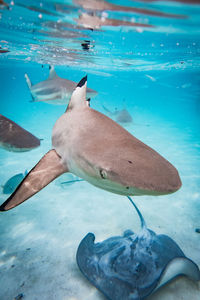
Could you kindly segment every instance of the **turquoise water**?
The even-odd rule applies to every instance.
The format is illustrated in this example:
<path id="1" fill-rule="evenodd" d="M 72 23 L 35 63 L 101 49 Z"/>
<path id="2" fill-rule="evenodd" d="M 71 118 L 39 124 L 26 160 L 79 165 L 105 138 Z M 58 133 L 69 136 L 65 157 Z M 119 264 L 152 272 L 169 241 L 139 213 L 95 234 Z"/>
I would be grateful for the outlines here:
<path id="1" fill-rule="evenodd" d="M 157 151 L 172 163 L 178 170 L 183 184 L 181 189 L 173 194 L 160 197 L 145 196 L 135 197 L 135 201 L 142 212 L 149 227 L 158 233 L 167 234 L 177 242 L 185 254 L 200 266 L 200 234 L 194 231 L 200 227 L 200 117 L 200 91 L 199 87 L 200 75 L 199 47 L 200 9 L 199 2 L 194 3 L 183 1 L 108 1 L 112 4 L 147 10 L 134 12 L 113 11 L 116 7 L 97 12 L 97 5 L 90 10 L 101 20 L 113 19 L 141 24 L 134 26 L 102 26 L 93 30 L 83 27 L 75 21 L 85 10 L 71 1 L 61 1 L 57 3 L 53 1 L 15 1 L 9 3 L 10 9 L 0 5 L 0 48 L 10 52 L 0 53 L 0 88 L 1 92 L 0 113 L 12 120 L 41 139 L 41 146 L 28 152 L 9 152 L 0 148 L 0 183 L 2 187 L 9 178 L 32 168 L 51 147 L 51 134 L 53 125 L 66 108 L 66 104 L 62 105 L 53 105 L 43 102 L 33 102 L 24 76 L 26 72 L 34 84 L 48 78 L 49 74 L 49 65 L 54 65 L 57 73 L 60 77 L 78 82 L 84 75 L 88 74 L 88 86 L 98 92 L 98 96 L 91 100 L 91 106 L 116 120 L 116 116 L 108 113 L 104 108 L 111 111 L 125 109 L 131 114 L 133 121 L 121 124 L 135 136 Z M 78 182 L 67 186 L 60 183 L 70 179 L 69 175 L 63 175 L 25 203 L 0 215 L 0 300 L 10 300 L 22 293 L 24 299 L 95 300 L 105 299 L 102 295 L 86 281 L 76 265 L 75 254 L 80 241 L 89 232 L 95 232 L 97 242 L 114 235 L 121 235 L 125 229 L 139 230 L 139 221 L 136 214 L 125 197 L 117 195 L 98 189 L 86 182 Z M 163 299 L 167 300 L 184 299 L 200 300 L 200 285 L 183 278 L 178 278 L 149 298 L 153 300 Z M 172 15 L 164 16 L 152 15 L 152 11 L 167 13 Z M 0 194 L 1 204 L 7 199 L 1 187 Z M 80 45 L 90 40 L 89 49 L 85 49 Z"/>

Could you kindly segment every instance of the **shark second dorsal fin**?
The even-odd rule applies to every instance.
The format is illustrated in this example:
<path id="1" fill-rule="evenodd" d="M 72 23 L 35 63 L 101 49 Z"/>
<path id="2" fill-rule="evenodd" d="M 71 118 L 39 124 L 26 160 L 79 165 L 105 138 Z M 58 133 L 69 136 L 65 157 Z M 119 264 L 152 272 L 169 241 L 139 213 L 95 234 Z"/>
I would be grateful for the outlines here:
<path id="1" fill-rule="evenodd" d="M 49 74 L 49 78 L 47 79 L 52 79 L 56 77 L 58 77 L 58 76 L 55 71 L 54 66 L 50 66 L 49 68 L 50 70 Z"/>
<path id="2" fill-rule="evenodd" d="M 88 104 L 86 100 L 86 96 L 87 80 L 87 76 L 84 76 L 77 85 L 75 89 L 72 94 L 69 104 L 67 108 L 68 111 L 68 109 L 70 110 L 75 108 L 79 108 L 84 106 L 88 106 Z"/>

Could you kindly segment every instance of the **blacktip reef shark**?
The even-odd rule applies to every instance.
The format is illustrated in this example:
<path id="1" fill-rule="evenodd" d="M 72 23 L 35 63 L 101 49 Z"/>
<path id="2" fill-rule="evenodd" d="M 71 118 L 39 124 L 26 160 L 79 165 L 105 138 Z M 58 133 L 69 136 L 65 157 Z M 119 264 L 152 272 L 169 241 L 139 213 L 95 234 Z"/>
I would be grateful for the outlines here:
<path id="1" fill-rule="evenodd" d="M 139 233 L 135 233 L 130 230 L 126 230 L 123 236 L 119 236 L 111 237 L 99 243 L 94 243 L 95 237 L 93 233 L 88 233 L 81 242 L 78 248 L 76 257 L 79 268 L 89 281 L 105 295 L 108 300 L 143 300 L 159 288 L 167 283 L 177 276 L 182 275 L 189 277 L 191 280 L 200 281 L 200 271 L 197 265 L 191 260 L 185 256 L 183 252 L 173 239 L 166 235 L 160 234 L 158 235 L 150 229 L 147 228 L 144 218 L 130 197 L 128 197 L 134 206 L 140 218 L 141 224 L 141 229 Z"/>
<path id="2" fill-rule="evenodd" d="M 53 65 L 50 69 L 49 78 L 34 85 L 33 86 L 27 74 L 25 74 L 26 81 L 30 90 L 32 97 L 33 101 L 40 101 L 45 102 L 51 104 L 57 104 L 59 105 L 68 104 L 73 91 L 76 88 L 77 84 L 76 82 L 65 79 L 58 76 L 55 71 Z M 88 98 L 92 98 L 96 96 L 97 92 L 96 91 L 89 88 L 87 88 L 87 94 Z"/>
<path id="3" fill-rule="evenodd" d="M 15 191 L 0 207 L 1 211 L 8 210 L 18 205 L 39 191 L 60 175 L 66 172 L 70 172 L 96 186 L 103 189 L 117 194 L 126 195 L 162 195 L 175 192 L 181 187 L 181 181 L 178 173 L 175 167 L 155 151 L 136 138 L 114 121 L 103 114 L 91 108 L 86 98 L 87 75 L 78 84 L 72 95 L 70 102 L 65 113 L 58 119 L 53 128 L 52 137 L 52 150 L 46 153 L 38 163 L 27 175 Z"/>
<path id="4" fill-rule="evenodd" d="M 0 114 L 0 147 L 5 149 L 6 150 L 16 152 L 22 152 L 31 150 L 39 146 L 40 146 L 40 140 L 28 131 L 23 128 L 11 120 Z"/>

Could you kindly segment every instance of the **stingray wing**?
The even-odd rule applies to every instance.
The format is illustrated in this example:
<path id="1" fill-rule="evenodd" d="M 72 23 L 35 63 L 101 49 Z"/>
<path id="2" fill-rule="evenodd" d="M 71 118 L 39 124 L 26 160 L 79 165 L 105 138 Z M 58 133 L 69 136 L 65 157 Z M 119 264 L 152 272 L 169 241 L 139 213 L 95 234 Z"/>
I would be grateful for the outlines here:
<path id="1" fill-rule="evenodd" d="M 163 235 L 157 235 L 149 229 L 144 228 L 138 235 L 130 232 L 122 237 L 112 237 L 100 243 L 94 243 L 95 237 L 92 233 L 87 234 L 80 244 L 77 251 L 77 263 L 81 271 L 93 285 L 97 288 L 109 299 L 116 300 L 121 299 L 126 300 L 130 299 L 134 295 L 134 300 L 139 300 L 144 299 L 172 279 L 180 275 L 184 275 L 194 280 L 200 280 L 200 272 L 198 266 L 192 261 L 186 257 L 180 248 L 170 237 Z"/>
<path id="2" fill-rule="evenodd" d="M 28 173 L 24 179 L 13 193 L 0 207 L 0 211 L 6 211 L 20 204 L 35 194 L 47 185 L 57 177 L 65 172 L 67 172 L 67 168 L 63 165 L 60 158 L 55 150 L 51 150 L 45 154 L 32 170 Z"/>
<path id="3" fill-rule="evenodd" d="M 200 271 L 198 267 L 193 261 L 186 257 L 177 257 L 170 261 L 169 263 L 166 267 L 154 292 L 161 287 L 172 280 L 178 276 L 186 276 L 190 278 L 191 280 L 198 281 L 200 280 Z"/>

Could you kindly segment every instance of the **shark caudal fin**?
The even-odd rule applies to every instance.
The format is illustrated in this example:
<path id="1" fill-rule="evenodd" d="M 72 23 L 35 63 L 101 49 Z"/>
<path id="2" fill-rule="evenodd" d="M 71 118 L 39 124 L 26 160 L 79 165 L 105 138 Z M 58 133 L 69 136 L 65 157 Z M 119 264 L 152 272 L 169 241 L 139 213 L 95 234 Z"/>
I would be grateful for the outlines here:
<path id="1" fill-rule="evenodd" d="M 87 76 L 84 76 L 77 85 L 74 91 L 73 91 L 68 107 L 66 108 L 70 110 L 77 107 L 79 107 L 88 106 L 88 102 L 86 100 L 86 96 L 87 80 Z"/>
<path id="2" fill-rule="evenodd" d="M 25 76 L 24 74 L 28 87 L 29 87 L 30 90 L 32 86 L 31 80 L 30 82 L 30 79 L 26 73 L 25 72 Z"/>
<path id="3" fill-rule="evenodd" d="M 0 211 L 6 211 L 17 206 L 38 192 L 56 178 L 62 174 L 68 171 L 66 167 L 62 164 L 60 156 L 56 152 L 55 150 L 51 150 L 45 154 L 42 158 L 36 165 L 26 176 L 16 189 L 11 195 L 0 207 Z"/>

